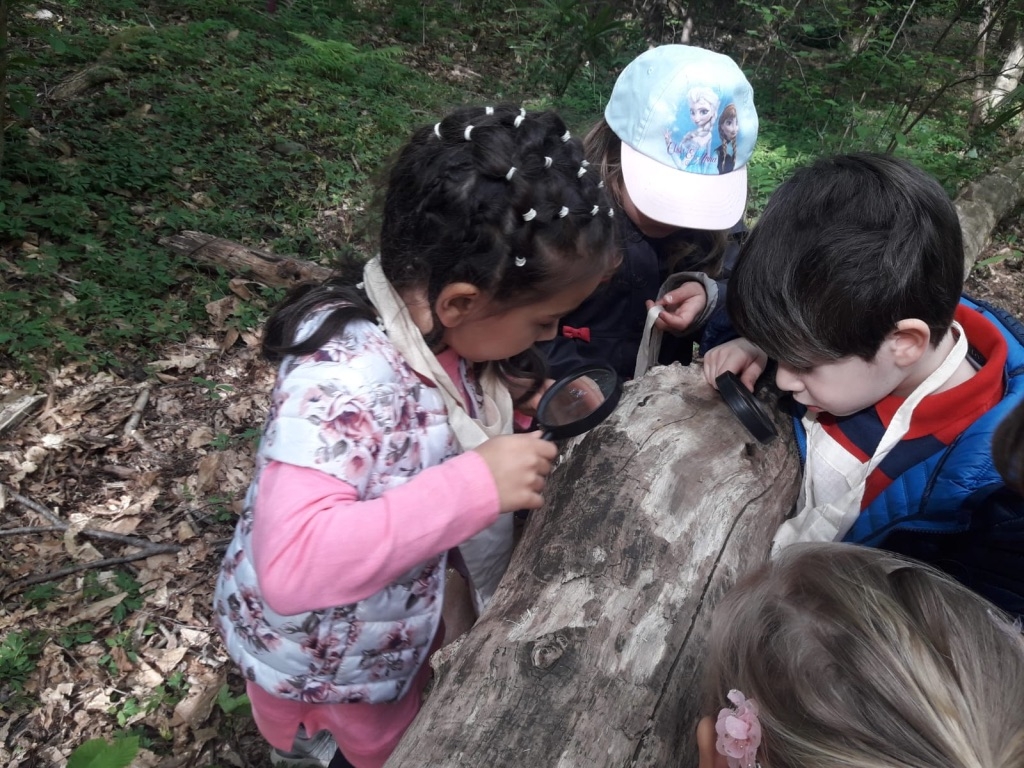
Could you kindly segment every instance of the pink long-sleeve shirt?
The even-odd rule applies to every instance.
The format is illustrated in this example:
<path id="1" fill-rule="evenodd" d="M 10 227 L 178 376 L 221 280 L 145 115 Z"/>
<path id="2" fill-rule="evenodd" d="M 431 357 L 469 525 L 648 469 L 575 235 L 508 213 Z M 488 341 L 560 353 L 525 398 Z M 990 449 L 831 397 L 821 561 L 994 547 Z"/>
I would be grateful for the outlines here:
<path id="1" fill-rule="evenodd" d="M 326 473 L 313 469 L 272 461 L 264 469 L 259 481 L 253 533 L 254 562 L 264 599 L 273 610 L 291 614 L 350 604 L 376 593 L 421 562 L 461 543 L 496 521 L 500 510 L 497 486 L 483 458 L 472 450 L 425 470 L 401 485 L 372 500 L 359 500 L 355 487 Z M 458 357 L 449 349 L 438 357 L 452 380 L 462 387 Z"/>

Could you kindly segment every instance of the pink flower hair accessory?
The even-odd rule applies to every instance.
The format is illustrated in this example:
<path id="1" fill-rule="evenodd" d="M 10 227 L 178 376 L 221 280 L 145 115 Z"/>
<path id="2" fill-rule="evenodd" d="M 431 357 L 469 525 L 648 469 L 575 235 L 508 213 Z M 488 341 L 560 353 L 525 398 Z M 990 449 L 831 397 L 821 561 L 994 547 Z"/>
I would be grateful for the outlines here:
<path id="1" fill-rule="evenodd" d="M 758 718 L 759 710 L 755 700 L 746 698 L 740 691 L 733 689 L 728 692 L 727 698 L 734 704 L 734 708 L 724 708 L 720 710 L 716 724 L 716 750 L 727 758 L 729 768 L 757 768 L 756 753 L 761 741 L 761 726 Z"/>

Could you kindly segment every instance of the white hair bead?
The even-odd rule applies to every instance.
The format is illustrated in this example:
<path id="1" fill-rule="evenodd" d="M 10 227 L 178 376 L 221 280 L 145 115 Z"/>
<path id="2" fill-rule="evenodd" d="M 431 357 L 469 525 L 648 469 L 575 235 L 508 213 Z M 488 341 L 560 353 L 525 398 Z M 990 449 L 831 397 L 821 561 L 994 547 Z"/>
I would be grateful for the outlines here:
<path id="1" fill-rule="evenodd" d="M 506 181 L 510 181 L 518 169 L 514 166 L 511 166 L 505 176 Z"/>
<path id="2" fill-rule="evenodd" d="M 526 263 L 526 258 L 523 256 L 515 256 L 514 262 L 516 267 L 523 267 Z"/>
<path id="3" fill-rule="evenodd" d="M 610 218 L 615 216 L 613 215 L 615 215 L 613 207 L 609 207 L 608 211 L 608 215 Z"/>
<path id="4" fill-rule="evenodd" d="M 583 176 L 587 171 L 587 169 L 586 168 L 581 166 L 578 171 L 577 173 L 577 177 L 579 178 Z"/>
<path id="5" fill-rule="evenodd" d="M 561 140 L 563 143 L 568 142 L 571 138 L 571 134 L 569 130 L 565 130 L 567 131 L 561 136 Z"/>
<path id="6" fill-rule="evenodd" d="M 464 140 L 469 141 L 471 140 L 471 133 L 474 127 L 471 123 L 465 128 L 464 133 Z"/>
<path id="7" fill-rule="evenodd" d="M 599 212 L 600 208 L 599 205 L 595 204 L 591 210 L 591 214 L 592 216 L 596 216 Z"/>
<path id="8" fill-rule="evenodd" d="M 521 125 L 525 118 L 525 114 L 520 114 L 515 118 L 514 123 L 514 127 L 517 128 Z"/>
<path id="9" fill-rule="evenodd" d="M 492 106 L 489 106 L 485 107 L 485 114 L 488 115 L 493 115 L 494 113 L 494 109 Z"/>
<path id="10" fill-rule="evenodd" d="M 563 218 L 568 215 L 570 209 L 566 206 L 562 206 L 558 214 L 560 218 Z"/>
<path id="11" fill-rule="evenodd" d="M 434 133 L 438 139 L 442 138 L 440 130 L 440 122 L 439 122 L 434 125 Z"/>
<path id="12" fill-rule="evenodd" d="M 544 159 L 544 166 L 545 168 L 549 168 L 551 167 L 553 163 L 553 159 L 549 156 L 545 156 Z"/>
<path id="13" fill-rule="evenodd" d="M 523 221 L 530 221 L 534 219 L 537 215 L 537 211 L 532 208 L 526 212 L 522 215 Z"/>

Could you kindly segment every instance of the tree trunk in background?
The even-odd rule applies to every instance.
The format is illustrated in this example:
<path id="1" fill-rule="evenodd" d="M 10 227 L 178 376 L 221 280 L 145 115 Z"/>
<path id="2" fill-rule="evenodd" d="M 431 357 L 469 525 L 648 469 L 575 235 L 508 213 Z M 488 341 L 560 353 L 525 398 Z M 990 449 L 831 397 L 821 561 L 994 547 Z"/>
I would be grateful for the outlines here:
<path id="1" fill-rule="evenodd" d="M 983 118 L 990 112 L 1000 105 L 1009 93 L 1018 87 L 1024 67 L 1024 35 L 1020 35 L 1015 41 L 1006 57 L 1000 70 L 996 77 L 992 88 L 988 96 L 986 108 L 983 112 Z"/>
<path id="2" fill-rule="evenodd" d="M 532 514 L 498 592 L 474 628 L 436 658 L 436 682 L 421 712 L 386 765 L 390 768 L 448 767 L 667 766 L 697 763 L 693 732 L 699 714 L 700 674 L 711 610 L 737 576 L 765 560 L 773 534 L 796 499 L 799 468 L 787 421 L 777 418 L 782 436 L 766 448 L 754 442 L 703 378 L 700 366 L 657 367 L 640 380 L 627 384 L 620 406 L 607 422 L 567 446 L 546 490 L 547 505 Z"/>
<path id="3" fill-rule="evenodd" d="M 987 101 L 987 95 L 985 91 L 983 76 L 985 65 L 986 45 L 992 21 L 992 2 L 986 1 L 982 5 L 975 51 L 975 67 L 974 71 L 975 77 L 973 103 L 968 125 L 972 128 L 976 127 L 983 120 Z"/>

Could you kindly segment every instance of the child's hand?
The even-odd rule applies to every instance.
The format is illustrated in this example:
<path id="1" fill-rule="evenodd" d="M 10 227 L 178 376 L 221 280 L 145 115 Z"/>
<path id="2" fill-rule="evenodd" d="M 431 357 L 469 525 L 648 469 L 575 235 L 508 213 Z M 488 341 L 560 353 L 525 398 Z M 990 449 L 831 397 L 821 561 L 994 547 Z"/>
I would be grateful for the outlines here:
<path id="1" fill-rule="evenodd" d="M 742 383 L 752 392 L 756 381 L 767 365 L 767 355 L 759 348 L 744 338 L 738 338 L 708 350 L 704 357 L 703 369 L 705 378 L 709 384 L 717 389 L 715 381 L 718 376 L 727 371 L 736 372 Z"/>
<path id="2" fill-rule="evenodd" d="M 499 495 L 500 513 L 511 512 L 521 509 L 537 509 L 543 504 L 542 492 L 558 451 L 554 442 L 543 439 L 539 430 L 529 433 L 499 436 L 489 439 L 474 449 L 486 462 L 495 480 Z"/>
<path id="3" fill-rule="evenodd" d="M 701 314 L 707 304 L 707 294 L 701 282 L 690 281 L 682 284 L 663 296 L 655 302 L 648 300 L 646 306 L 648 310 L 655 305 L 663 306 L 664 310 L 655 322 L 655 328 L 675 334 L 680 334 L 686 331 L 697 317 Z"/>

